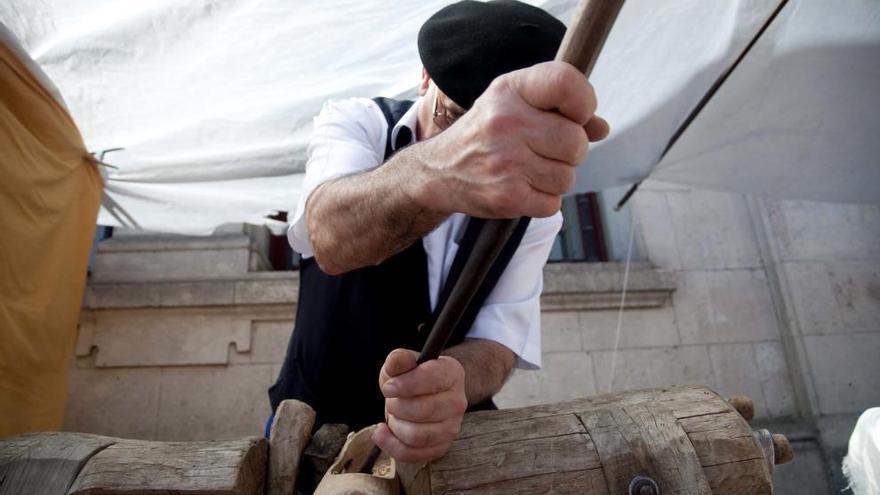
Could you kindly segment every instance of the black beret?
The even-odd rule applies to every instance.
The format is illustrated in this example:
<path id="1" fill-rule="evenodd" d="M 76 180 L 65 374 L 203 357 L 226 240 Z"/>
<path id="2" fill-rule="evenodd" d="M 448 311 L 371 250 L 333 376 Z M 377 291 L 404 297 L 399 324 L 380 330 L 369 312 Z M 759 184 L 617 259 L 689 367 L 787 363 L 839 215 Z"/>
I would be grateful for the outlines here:
<path id="1" fill-rule="evenodd" d="M 513 0 L 497 0 L 486 2 L 464 0 L 445 7 L 428 19 L 419 31 L 418 46 L 422 64 L 438 87 L 457 104 L 468 110 L 496 76 L 553 59 L 565 33 L 564 24 L 542 9 Z"/>

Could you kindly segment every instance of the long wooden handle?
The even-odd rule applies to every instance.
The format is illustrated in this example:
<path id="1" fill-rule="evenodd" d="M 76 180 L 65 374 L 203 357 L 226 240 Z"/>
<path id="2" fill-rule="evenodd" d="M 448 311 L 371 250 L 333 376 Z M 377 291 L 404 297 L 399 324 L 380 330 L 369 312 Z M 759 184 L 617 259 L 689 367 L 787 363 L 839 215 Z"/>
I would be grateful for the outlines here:
<path id="1" fill-rule="evenodd" d="M 481 285 L 491 267 L 514 231 L 520 219 L 487 220 L 477 237 L 473 250 L 463 266 L 461 274 L 440 312 L 436 321 L 417 360 L 419 364 L 438 357 L 446 345 L 462 315 Z M 589 76 L 605 41 L 625 0 L 581 0 L 576 8 L 572 25 L 568 28 L 555 58 L 571 64 Z M 374 447 L 359 472 L 369 473 L 380 453 L 378 447 Z"/>
<path id="2" fill-rule="evenodd" d="M 442 309 L 419 357 L 419 363 L 438 357 L 448 341 L 462 314 L 479 288 L 498 255 L 508 241 L 520 219 L 488 220 L 478 235 L 473 251 L 463 267 L 461 276 L 452 290 L 446 304 Z M 570 63 L 589 76 L 604 43 L 625 0 L 581 0 L 577 6 L 571 27 L 567 30 L 556 56 L 556 60 Z"/>
<path id="3" fill-rule="evenodd" d="M 556 56 L 555 60 L 567 62 L 582 71 L 585 75 L 589 76 L 620 10 L 624 4 L 624 0 L 581 0 L 577 5 L 572 23 L 567 30 Z"/>

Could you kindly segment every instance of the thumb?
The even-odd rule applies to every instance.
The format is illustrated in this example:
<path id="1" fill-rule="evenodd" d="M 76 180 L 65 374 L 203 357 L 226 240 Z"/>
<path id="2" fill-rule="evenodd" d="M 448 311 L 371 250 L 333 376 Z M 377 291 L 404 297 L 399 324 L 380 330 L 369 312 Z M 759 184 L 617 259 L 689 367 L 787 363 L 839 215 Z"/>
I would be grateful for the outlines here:
<path id="1" fill-rule="evenodd" d="M 417 367 L 417 361 L 418 355 L 415 351 L 404 349 L 396 349 L 387 356 L 384 364 L 380 372 L 379 383 L 380 387 L 384 385 L 391 378 L 405 373 Z"/>

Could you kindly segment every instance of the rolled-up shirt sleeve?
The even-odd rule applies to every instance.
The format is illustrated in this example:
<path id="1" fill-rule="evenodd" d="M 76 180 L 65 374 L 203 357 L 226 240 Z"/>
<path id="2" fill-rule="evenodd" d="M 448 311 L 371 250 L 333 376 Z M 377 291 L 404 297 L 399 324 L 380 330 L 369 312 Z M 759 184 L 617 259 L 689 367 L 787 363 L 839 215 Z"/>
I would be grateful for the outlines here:
<path id="1" fill-rule="evenodd" d="M 515 353 L 517 357 L 516 368 L 537 369 L 541 367 L 540 297 L 543 287 L 543 267 L 547 260 L 556 237 L 562 225 L 562 214 L 558 212 L 549 218 L 532 219 L 519 246 L 498 282 L 479 312 L 467 337 L 490 340 L 500 343 Z"/>
<path id="2" fill-rule="evenodd" d="M 305 209 L 306 202 L 313 191 L 324 182 L 343 176 L 368 171 L 380 165 L 383 160 L 385 135 L 387 131 L 387 125 L 380 110 L 371 100 L 358 98 L 341 100 L 332 100 L 325 103 L 320 113 L 314 118 L 312 136 L 307 150 L 308 156 L 303 184 L 297 208 L 290 222 L 287 235 L 290 246 L 305 257 L 312 257 L 314 253 L 309 239 Z"/>

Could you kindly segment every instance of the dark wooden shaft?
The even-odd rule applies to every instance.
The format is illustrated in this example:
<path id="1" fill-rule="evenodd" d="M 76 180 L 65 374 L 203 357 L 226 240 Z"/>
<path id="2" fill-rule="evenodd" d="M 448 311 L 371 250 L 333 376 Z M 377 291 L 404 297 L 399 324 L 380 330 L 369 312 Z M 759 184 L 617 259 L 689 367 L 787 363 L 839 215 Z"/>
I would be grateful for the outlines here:
<path id="1" fill-rule="evenodd" d="M 493 263 L 514 231 L 520 218 L 490 220 L 486 222 L 478 235 L 473 251 L 463 267 L 462 274 L 458 280 L 429 335 L 418 361 L 420 363 L 439 356 L 460 318 L 462 313 L 480 286 Z M 556 56 L 556 60 L 563 61 L 573 65 L 588 76 L 592 69 L 610 30 L 625 0 L 581 0 L 577 6 L 571 27 L 567 30 Z"/>
<path id="2" fill-rule="evenodd" d="M 466 308 L 481 285 L 490 268 L 514 231 L 520 219 L 489 219 L 479 233 L 473 251 L 465 263 L 461 275 L 440 312 L 418 359 L 418 364 L 439 357 Z M 605 41 L 625 0 L 581 0 L 576 8 L 573 20 L 563 39 L 555 59 L 569 63 L 589 76 Z M 380 452 L 376 446 L 360 471 L 369 474 Z"/>

